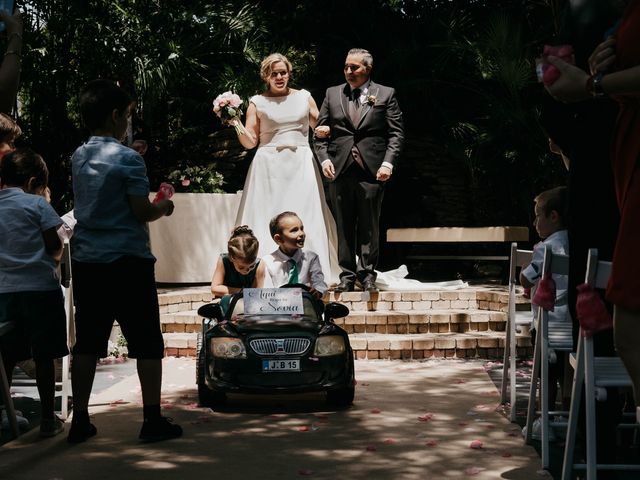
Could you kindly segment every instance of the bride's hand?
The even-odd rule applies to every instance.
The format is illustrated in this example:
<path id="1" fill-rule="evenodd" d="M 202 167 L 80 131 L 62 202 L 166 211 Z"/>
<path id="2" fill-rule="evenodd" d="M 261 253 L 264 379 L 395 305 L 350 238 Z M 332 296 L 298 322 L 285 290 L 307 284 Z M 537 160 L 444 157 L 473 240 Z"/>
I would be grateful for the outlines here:
<path id="1" fill-rule="evenodd" d="M 314 133 L 315 137 L 321 139 L 329 138 L 330 134 L 330 127 L 325 125 L 323 125 L 315 128 Z"/>

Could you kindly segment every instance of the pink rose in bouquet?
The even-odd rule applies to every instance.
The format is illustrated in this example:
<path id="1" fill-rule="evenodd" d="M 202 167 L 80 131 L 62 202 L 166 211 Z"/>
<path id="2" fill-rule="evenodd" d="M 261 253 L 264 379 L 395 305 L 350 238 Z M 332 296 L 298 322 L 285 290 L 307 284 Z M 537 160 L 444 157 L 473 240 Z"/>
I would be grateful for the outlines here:
<path id="1" fill-rule="evenodd" d="M 240 121 L 240 117 L 242 114 L 242 100 L 237 94 L 227 91 L 217 96 L 213 102 L 213 112 L 224 122 L 233 125 L 238 135 L 243 135 L 245 132 Z"/>

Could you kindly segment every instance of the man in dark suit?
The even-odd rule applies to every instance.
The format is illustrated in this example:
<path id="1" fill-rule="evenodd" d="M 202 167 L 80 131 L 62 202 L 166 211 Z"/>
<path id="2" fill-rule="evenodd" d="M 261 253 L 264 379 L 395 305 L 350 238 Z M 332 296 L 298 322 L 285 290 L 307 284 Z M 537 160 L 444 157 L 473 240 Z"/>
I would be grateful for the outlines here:
<path id="1" fill-rule="evenodd" d="M 338 257 L 341 270 L 339 283 L 335 291 L 353 291 L 356 280 L 360 282 L 363 290 L 372 293 L 377 291 L 375 284 L 375 269 L 379 255 L 379 219 L 385 183 L 390 177 L 400 154 L 404 140 L 402 115 L 396 99 L 394 89 L 372 82 L 370 78 L 373 62 L 371 54 L 363 49 L 352 49 L 347 54 L 344 70 L 347 83 L 328 88 L 319 114 L 315 145 L 324 176 L 331 180 L 329 187 L 330 206 L 337 225 L 338 235 Z M 329 126 L 330 135 L 324 139 L 321 135 L 322 126 Z"/>

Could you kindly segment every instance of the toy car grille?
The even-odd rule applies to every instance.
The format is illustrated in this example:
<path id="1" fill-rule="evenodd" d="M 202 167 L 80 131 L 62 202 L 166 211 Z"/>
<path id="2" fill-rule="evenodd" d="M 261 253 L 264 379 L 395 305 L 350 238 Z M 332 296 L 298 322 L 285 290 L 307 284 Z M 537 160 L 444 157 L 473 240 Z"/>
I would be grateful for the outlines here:
<path id="1" fill-rule="evenodd" d="M 303 353 L 309 348 L 311 341 L 306 338 L 294 338 L 276 339 L 269 338 L 265 339 L 256 339 L 249 341 L 250 345 L 254 352 L 261 355 L 269 355 L 273 354 L 286 355 L 298 355 Z"/>

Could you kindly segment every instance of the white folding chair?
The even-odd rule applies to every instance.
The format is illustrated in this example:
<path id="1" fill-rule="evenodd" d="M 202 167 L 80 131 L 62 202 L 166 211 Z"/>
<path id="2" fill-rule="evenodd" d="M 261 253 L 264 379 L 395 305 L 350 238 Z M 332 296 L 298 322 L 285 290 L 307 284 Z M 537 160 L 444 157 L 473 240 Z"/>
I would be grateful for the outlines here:
<path id="1" fill-rule="evenodd" d="M 530 310 L 522 311 L 516 309 L 516 288 L 519 283 L 518 274 L 519 270 L 530 263 L 532 259 L 532 250 L 522 250 L 517 248 L 517 243 L 513 242 L 511 246 L 508 291 L 508 305 L 507 320 L 503 364 L 503 368 L 501 388 L 501 404 L 506 403 L 508 394 L 510 399 L 510 421 L 516 422 L 516 376 L 517 342 L 516 335 L 518 327 L 527 326 L 531 324 L 532 320 L 532 314 Z"/>
<path id="2" fill-rule="evenodd" d="M 571 355 L 571 363 L 574 368 L 571 402 L 562 471 L 562 480 L 571 480 L 573 470 L 586 470 L 586 480 L 597 480 L 597 470 L 611 470 L 640 471 L 640 465 L 618 464 L 597 464 L 596 447 L 595 400 L 606 400 L 606 387 L 631 387 L 632 382 L 620 358 L 616 357 L 594 357 L 593 339 L 589 336 L 585 336 L 581 327 L 576 353 Z M 598 254 L 597 249 L 590 249 L 588 254 L 586 275 L 585 282 L 596 289 L 606 289 L 611 270 L 611 262 L 598 261 Z M 583 386 L 585 393 L 586 448 L 586 463 L 574 463 L 574 455 L 576 436 Z"/>
<path id="3" fill-rule="evenodd" d="M 70 350 L 75 342 L 74 306 L 73 299 L 70 246 L 68 240 L 64 244 L 63 255 L 61 263 L 61 282 L 64 292 L 66 316 L 67 338 L 68 346 Z M 62 358 L 62 365 L 61 380 L 56 383 L 56 396 L 61 396 L 61 408 L 59 412 L 60 417 L 64 420 L 68 417 L 69 411 L 69 398 L 71 394 L 70 365 L 70 354 Z"/>
<path id="4" fill-rule="evenodd" d="M 527 412 L 525 440 L 527 444 L 531 443 L 534 418 L 536 413 L 540 413 L 541 431 L 541 460 L 543 469 L 549 469 L 549 428 L 553 426 L 562 427 L 566 426 L 566 422 L 549 422 L 549 415 L 567 415 L 568 412 L 558 411 L 550 411 L 548 407 L 549 399 L 549 363 L 557 363 L 557 357 L 556 352 L 571 352 L 573 348 L 573 327 L 570 319 L 553 321 L 549 321 L 549 312 L 543 308 L 539 306 L 537 317 L 537 325 L 532 374 L 529 395 L 529 400 Z M 568 275 L 569 267 L 569 256 L 552 253 L 551 247 L 545 246 L 542 275 Z M 536 396 L 539 391 L 539 410 L 536 412 Z M 562 302 L 566 303 L 566 297 L 562 300 L 556 299 L 556 307 Z M 538 390 L 538 375 L 540 386 Z"/>

